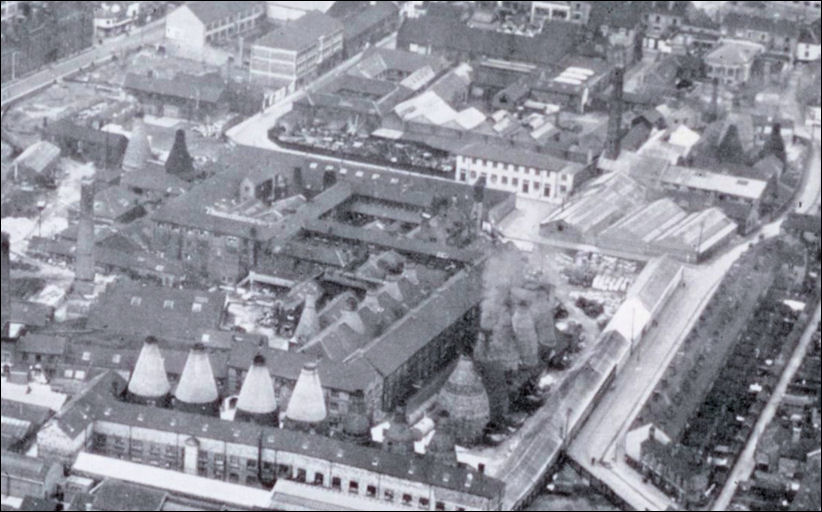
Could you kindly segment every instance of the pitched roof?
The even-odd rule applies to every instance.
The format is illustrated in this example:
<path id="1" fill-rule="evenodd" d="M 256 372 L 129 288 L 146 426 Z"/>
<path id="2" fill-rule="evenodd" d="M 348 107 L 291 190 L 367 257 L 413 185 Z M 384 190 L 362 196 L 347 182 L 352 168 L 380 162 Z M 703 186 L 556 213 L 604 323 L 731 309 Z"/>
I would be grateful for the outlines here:
<path id="1" fill-rule="evenodd" d="M 44 482 L 51 465 L 43 459 L 32 457 L 3 450 L 0 460 L 0 464 L 2 464 L 2 471 L 4 475 L 8 475 L 14 478 L 19 478 L 39 482 Z"/>
<path id="2" fill-rule="evenodd" d="M 458 154 L 474 158 L 479 158 L 509 164 L 518 165 L 555 172 L 563 172 L 569 174 L 575 174 L 583 170 L 583 166 L 574 162 L 566 161 L 547 154 L 519 149 L 512 151 L 510 147 L 484 143 L 470 143 L 461 149 Z"/>
<path id="3" fill-rule="evenodd" d="M 60 148 L 46 141 L 41 140 L 29 146 L 15 159 L 14 163 L 20 165 L 25 166 L 37 172 L 41 172 L 52 163 L 60 156 Z"/>
<path id="4" fill-rule="evenodd" d="M 534 37 L 471 28 L 457 19 L 430 15 L 406 20 L 400 28 L 397 38 L 398 46 L 406 46 L 411 43 L 495 58 L 541 64 L 555 64 L 565 56 L 575 43 L 576 35 L 579 29 L 576 24 L 560 22 L 546 22 L 542 32 Z"/>
<path id="5" fill-rule="evenodd" d="M 288 50 L 299 51 L 309 47 L 314 44 L 321 38 L 327 38 L 338 32 L 343 31 L 344 27 L 341 22 L 319 11 L 309 11 L 297 20 L 284 24 L 256 41 L 253 45 Z"/>
<path id="6" fill-rule="evenodd" d="M 144 486 L 117 480 L 105 479 L 93 492 L 93 510 L 140 511 L 157 511 L 163 509 L 163 505 L 168 495 L 165 491 L 155 490 Z"/>
<path id="7" fill-rule="evenodd" d="M 138 202 L 138 196 L 123 186 L 112 186 L 98 192 L 94 195 L 94 216 L 98 218 L 110 220 L 117 220 L 141 207 Z"/>
<path id="8" fill-rule="evenodd" d="M 121 134 L 91 128 L 86 126 L 75 124 L 66 118 L 49 124 L 45 129 L 45 133 L 52 136 L 67 138 L 73 140 L 84 141 L 92 144 L 103 145 L 108 145 L 112 150 L 120 153 L 124 153 L 128 143 L 128 138 Z"/>
<path id="9" fill-rule="evenodd" d="M 216 329 L 219 324 L 225 299 L 224 294 L 193 290 L 185 290 L 141 284 L 127 280 L 122 280 L 109 285 L 92 310 L 87 323 L 89 328 L 138 335 L 151 335 L 168 339 L 194 339 L 205 329 Z"/>
<path id="10" fill-rule="evenodd" d="M 240 14 L 249 12 L 252 9 L 262 7 L 262 2 L 252 1 L 217 2 L 207 1 L 189 1 L 185 5 L 200 21 L 206 24 Z M 264 10 L 260 10 L 261 15 Z"/>
<path id="11" fill-rule="evenodd" d="M 342 19 L 344 30 L 344 35 L 346 39 L 356 38 L 389 19 L 398 17 L 398 10 L 396 6 L 393 2 L 374 2 L 363 10 L 354 13 Z M 347 2 L 335 2 L 338 4 Z"/>
<path id="12" fill-rule="evenodd" d="M 18 350 L 22 352 L 49 355 L 62 355 L 65 353 L 67 340 L 65 337 L 33 333 L 28 333 L 18 340 Z"/>
<path id="13" fill-rule="evenodd" d="M 784 18 L 777 18 L 770 15 L 762 16 L 757 16 L 736 11 L 732 11 L 726 15 L 722 21 L 722 25 L 732 30 L 753 30 L 760 31 L 782 36 L 795 36 L 800 26 L 794 21 Z"/>
<path id="14" fill-rule="evenodd" d="M 144 76 L 136 73 L 128 73 L 125 78 L 124 88 L 134 91 L 207 103 L 216 103 L 221 100 L 225 91 L 225 86 L 212 79 L 185 74 L 180 74 L 171 79 Z"/>

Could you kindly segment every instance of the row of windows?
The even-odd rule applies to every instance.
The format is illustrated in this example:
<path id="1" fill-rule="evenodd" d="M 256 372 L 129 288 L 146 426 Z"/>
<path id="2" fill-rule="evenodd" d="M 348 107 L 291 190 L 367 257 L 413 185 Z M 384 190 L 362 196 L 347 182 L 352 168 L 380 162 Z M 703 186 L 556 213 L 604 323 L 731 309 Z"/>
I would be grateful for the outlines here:
<path id="1" fill-rule="evenodd" d="M 500 162 L 478 158 L 464 157 L 466 164 L 470 165 L 473 163 L 481 166 L 503 170 L 516 171 L 527 174 L 529 173 L 537 175 L 541 173 L 546 173 L 549 171 L 537 169 L 532 167 L 526 167 L 521 165 L 517 166 L 508 163 Z"/>

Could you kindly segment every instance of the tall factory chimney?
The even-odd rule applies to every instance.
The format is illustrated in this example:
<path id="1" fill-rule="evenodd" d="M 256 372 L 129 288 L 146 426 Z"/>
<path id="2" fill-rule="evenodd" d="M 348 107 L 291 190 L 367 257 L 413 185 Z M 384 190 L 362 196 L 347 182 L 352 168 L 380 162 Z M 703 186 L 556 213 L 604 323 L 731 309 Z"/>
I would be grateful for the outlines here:
<path id="1" fill-rule="evenodd" d="M 167 406 L 169 400 L 170 384 L 168 380 L 163 359 L 157 339 L 149 335 L 145 340 L 130 378 L 128 385 L 128 396 L 133 401 L 148 405 Z"/>
<path id="2" fill-rule="evenodd" d="M 714 77 L 712 81 L 712 91 L 710 111 L 710 120 L 711 122 L 715 121 L 718 117 L 718 78 Z"/>
<path id="3" fill-rule="evenodd" d="M 477 232 L 482 230 L 483 217 L 484 213 L 483 210 L 484 200 L 486 181 L 485 177 L 480 177 L 475 183 L 473 187 L 473 201 L 471 214 L 476 223 Z"/>
<path id="4" fill-rule="evenodd" d="M 256 354 L 246 376 L 238 397 L 235 420 L 249 421 L 266 426 L 276 426 L 278 422 L 278 405 L 275 395 L 273 383 L 263 355 Z"/>
<path id="5" fill-rule="evenodd" d="M 284 425 L 289 428 L 306 431 L 320 431 L 323 427 L 327 416 L 327 412 L 324 395 L 319 375 L 317 363 L 312 361 L 305 364 L 298 378 L 290 398 L 286 411 Z"/>
<path id="6" fill-rule="evenodd" d="M 623 79 L 624 71 L 622 67 L 617 67 L 614 71 L 611 80 L 612 90 L 609 105 L 609 114 L 605 154 L 606 158 L 615 159 L 619 156 L 620 150 L 623 93 Z"/>
<path id="7" fill-rule="evenodd" d="M 0 328 L 3 339 L 9 335 L 9 325 L 11 321 L 11 303 L 10 280 L 10 245 L 9 236 L 6 232 L 2 232 L 2 281 L 0 284 L 2 288 L 2 317 L 0 320 Z"/>
<path id="8" fill-rule="evenodd" d="M 94 239 L 94 180 L 88 177 L 81 182 L 80 214 L 78 226 L 75 271 L 75 285 L 81 293 L 91 293 L 95 276 Z"/>
<path id="9" fill-rule="evenodd" d="M 219 395 L 208 354 L 203 343 L 197 343 L 192 348 L 188 356 L 178 384 L 174 394 L 176 408 L 184 411 L 215 415 L 219 414 Z"/>

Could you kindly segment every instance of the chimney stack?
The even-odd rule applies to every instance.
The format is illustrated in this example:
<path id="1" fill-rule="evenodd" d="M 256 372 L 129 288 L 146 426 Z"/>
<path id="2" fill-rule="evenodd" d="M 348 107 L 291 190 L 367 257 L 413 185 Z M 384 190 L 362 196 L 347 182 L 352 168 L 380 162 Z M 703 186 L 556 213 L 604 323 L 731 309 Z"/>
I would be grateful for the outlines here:
<path id="1" fill-rule="evenodd" d="M 312 361 L 305 364 L 298 378 L 288 403 L 284 423 L 286 427 L 299 430 L 316 432 L 322 430 L 327 416 L 327 412 L 324 395 L 318 371 L 317 363 Z"/>
<path id="2" fill-rule="evenodd" d="M 128 384 L 128 393 L 131 400 L 138 403 L 160 406 L 164 407 L 168 405 L 170 388 L 164 364 L 164 360 L 160 351 L 157 339 L 152 336 L 148 336 L 143 345 Z"/>
<path id="3" fill-rule="evenodd" d="M 9 236 L 6 232 L 2 232 L 2 281 L 0 285 L 2 288 L 2 319 L 0 319 L 0 328 L 3 339 L 9 335 L 9 325 L 11 321 L 11 306 L 10 277 L 10 243 Z"/>
<path id="4" fill-rule="evenodd" d="M 712 81 L 712 89 L 710 117 L 711 122 L 715 121 L 718 117 L 718 78 L 714 77 Z"/>
<path id="5" fill-rule="evenodd" d="M 276 426 L 278 422 L 278 407 L 274 391 L 274 386 L 266 364 L 265 357 L 258 353 L 254 358 L 246 376 L 238 397 L 235 420 L 249 421 L 266 426 Z"/>
<path id="6" fill-rule="evenodd" d="M 342 323 L 347 324 L 351 329 L 360 334 L 366 334 L 366 327 L 357 309 L 358 305 L 354 298 L 348 298 L 341 311 L 340 319 Z"/>
<path id="7" fill-rule="evenodd" d="M 515 308 L 512 317 L 512 325 L 515 336 L 516 345 L 523 365 L 531 367 L 539 364 L 539 345 L 535 322 L 527 303 L 520 301 Z"/>
<path id="8" fill-rule="evenodd" d="M 414 455 L 414 436 L 412 431 L 406 420 L 404 408 L 398 407 L 392 420 L 388 428 L 385 429 L 383 435 L 383 449 L 391 453 L 409 456 Z"/>
<path id="9" fill-rule="evenodd" d="M 623 92 L 623 77 L 624 71 L 621 66 L 615 69 L 612 75 L 611 82 L 612 89 L 609 107 L 609 114 L 605 157 L 611 159 L 616 159 L 619 155 L 621 148 L 621 131 Z"/>
<path id="10" fill-rule="evenodd" d="M 367 411 L 364 394 L 362 390 L 356 390 L 351 396 L 349 408 L 343 420 L 343 438 L 352 443 L 363 445 L 368 445 L 371 440 L 371 426 Z"/>
<path id="11" fill-rule="evenodd" d="M 184 411 L 215 415 L 219 414 L 219 395 L 208 354 L 203 344 L 197 343 L 192 348 L 188 356 L 178 384 L 174 394 L 175 400 L 175 408 Z"/>
<path id="12" fill-rule="evenodd" d="M 75 282 L 90 292 L 89 288 L 93 288 L 93 284 L 95 276 L 94 239 L 94 183 L 92 178 L 83 179 L 81 184 L 80 215 L 78 226 L 76 254 Z"/>
<path id="13" fill-rule="evenodd" d="M 441 410 L 438 417 L 435 422 L 435 431 L 426 449 L 426 454 L 431 458 L 444 465 L 455 467 L 459 466 L 456 454 L 456 443 L 451 424 L 450 415 L 447 411 Z"/>

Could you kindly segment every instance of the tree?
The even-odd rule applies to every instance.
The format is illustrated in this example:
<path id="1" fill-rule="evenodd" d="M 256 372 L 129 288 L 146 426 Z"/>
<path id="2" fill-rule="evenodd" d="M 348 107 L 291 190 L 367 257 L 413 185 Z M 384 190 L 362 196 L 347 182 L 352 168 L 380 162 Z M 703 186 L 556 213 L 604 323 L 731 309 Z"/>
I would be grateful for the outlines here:
<path id="1" fill-rule="evenodd" d="M 165 164 L 165 168 L 168 173 L 187 180 L 192 178 L 194 173 L 193 162 L 191 157 L 187 149 L 184 130 L 177 129 L 174 142 Z"/>
<path id="2" fill-rule="evenodd" d="M 745 164 L 745 152 L 740 140 L 736 125 L 731 125 L 728 128 L 722 140 L 717 148 L 717 157 L 722 162 Z"/>
<path id="3" fill-rule="evenodd" d="M 786 159 L 786 153 L 783 139 L 781 135 L 781 126 L 778 122 L 773 124 L 770 136 L 768 140 L 765 143 L 760 154 L 760 158 L 764 157 L 770 154 L 772 154 L 779 158 L 783 165 Z"/>

